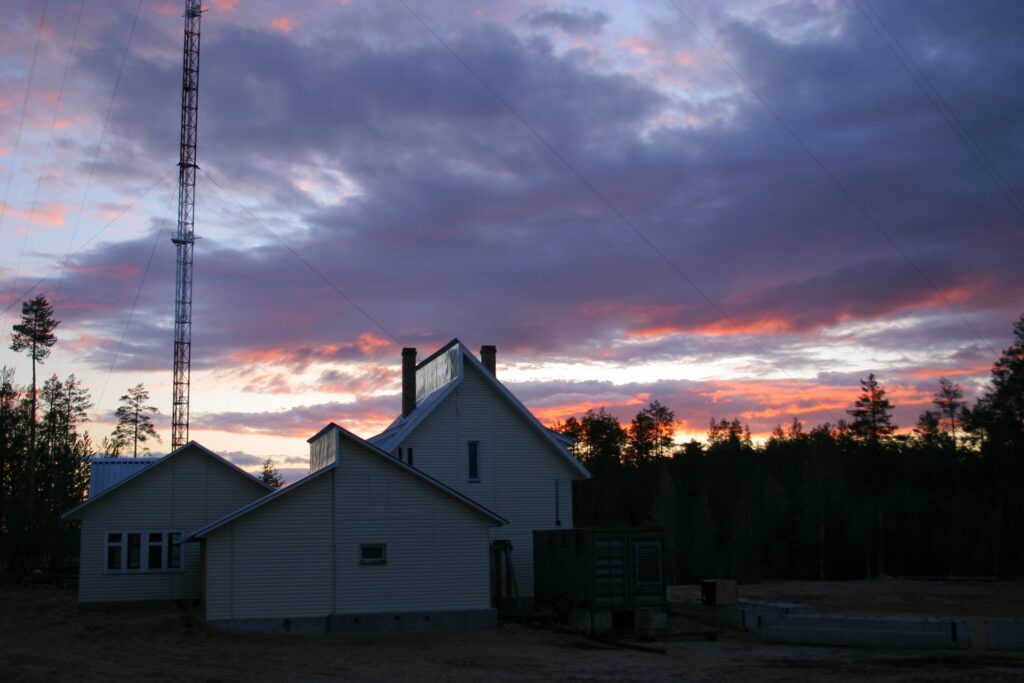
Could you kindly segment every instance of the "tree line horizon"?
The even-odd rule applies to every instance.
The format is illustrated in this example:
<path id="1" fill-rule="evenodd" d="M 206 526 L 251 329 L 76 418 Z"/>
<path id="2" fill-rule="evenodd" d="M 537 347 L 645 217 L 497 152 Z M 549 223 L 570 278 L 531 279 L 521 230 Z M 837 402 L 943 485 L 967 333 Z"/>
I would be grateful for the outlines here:
<path id="1" fill-rule="evenodd" d="M 1024 574 L 1024 314 L 1014 325 L 1014 340 L 993 363 L 989 385 L 970 407 L 959 385 L 940 376 L 932 408 L 922 412 L 910 433 L 898 434 L 892 420 L 893 405 L 874 373 L 861 380 L 861 391 L 845 419 L 807 429 L 799 419 L 776 427 L 762 443 L 755 443 L 739 418 L 711 418 L 706 441 L 673 442 L 674 412 L 656 400 L 640 410 L 627 426 L 601 407 L 556 423 L 552 428 L 574 439 L 573 454 L 591 470 L 592 479 L 575 486 L 574 516 L 580 526 L 655 525 L 665 529 L 667 571 L 671 581 L 691 581 L 718 575 L 742 579 L 793 578 L 844 579 L 884 575 L 1016 577 Z"/>
<path id="2" fill-rule="evenodd" d="M 959 385 L 941 376 L 933 402 L 935 409 L 923 412 L 910 434 L 896 434 L 892 404 L 874 373 L 861 381 L 861 393 L 848 413 L 851 418 L 806 429 L 799 419 L 777 427 L 759 444 L 739 418 L 711 418 L 706 441 L 673 442 L 674 411 L 654 400 L 625 425 L 602 407 L 552 426 L 575 441 L 569 450 L 592 472 L 592 480 L 575 485 L 574 518 L 576 526 L 653 525 L 665 528 L 667 578 L 677 581 L 727 575 L 742 578 L 851 578 L 884 574 L 1017 576 L 1024 570 L 1024 315 L 1014 324 L 1014 341 L 994 363 L 989 387 L 969 408 Z M 17 387 L 12 368 L 0 368 L 0 572 L 18 574 L 34 568 L 66 573 L 78 558 L 78 529 L 60 521 L 60 515 L 86 498 L 94 445 L 85 426 L 92 403 L 89 392 L 73 374 L 62 380 L 54 373 L 39 389 L 37 373 L 57 341 L 53 306 L 41 295 L 23 303 L 21 320 L 12 327 L 10 348 L 32 358 L 32 384 Z M 115 431 L 103 439 L 100 450 L 108 455 L 147 453 L 147 441 L 158 440 L 147 390 L 139 383 L 120 398 Z M 269 457 L 259 475 L 270 487 L 284 484 Z"/>

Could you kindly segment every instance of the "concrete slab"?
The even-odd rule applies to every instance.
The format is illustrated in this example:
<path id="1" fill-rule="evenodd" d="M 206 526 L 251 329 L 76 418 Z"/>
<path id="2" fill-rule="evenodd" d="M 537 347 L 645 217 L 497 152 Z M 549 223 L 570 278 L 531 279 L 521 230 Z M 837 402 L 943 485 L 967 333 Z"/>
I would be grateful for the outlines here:
<path id="1" fill-rule="evenodd" d="M 894 648 L 957 649 L 971 646 L 967 620 L 803 615 L 765 615 L 760 618 L 759 634 L 761 639 L 768 642 L 861 647 Z"/>
<path id="2" fill-rule="evenodd" d="M 972 630 L 972 635 L 979 634 L 977 647 L 972 640 L 972 646 L 978 649 L 1001 650 L 1024 650 L 1024 619 L 987 619 L 976 621 Z"/>

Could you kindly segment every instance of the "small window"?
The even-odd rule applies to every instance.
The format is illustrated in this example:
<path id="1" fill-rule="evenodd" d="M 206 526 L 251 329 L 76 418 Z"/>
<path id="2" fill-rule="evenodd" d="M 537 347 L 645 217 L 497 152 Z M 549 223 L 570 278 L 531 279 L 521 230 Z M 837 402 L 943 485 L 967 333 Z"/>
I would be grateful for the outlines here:
<path id="1" fill-rule="evenodd" d="M 397 457 L 401 462 L 403 459 L 403 450 L 400 446 L 397 451 Z"/>
<path id="2" fill-rule="evenodd" d="M 475 441 L 470 441 L 468 444 L 468 478 L 470 482 L 480 481 L 479 470 L 479 442 Z"/>
<path id="3" fill-rule="evenodd" d="M 122 571 L 123 537 L 121 533 L 109 533 L 107 541 L 106 568 L 109 571 Z"/>
<path id="4" fill-rule="evenodd" d="M 386 544 L 364 544 L 360 546 L 360 564 L 386 564 Z"/>
<path id="5" fill-rule="evenodd" d="M 413 448 L 409 446 L 406 450 L 407 456 L 407 464 L 411 466 L 413 465 Z"/>
<path id="6" fill-rule="evenodd" d="M 147 555 L 147 569 L 151 570 L 164 569 L 164 534 L 161 532 L 152 532 L 148 534 Z"/>
<path id="7" fill-rule="evenodd" d="M 141 533 L 127 533 L 127 570 L 137 570 L 141 569 Z"/>

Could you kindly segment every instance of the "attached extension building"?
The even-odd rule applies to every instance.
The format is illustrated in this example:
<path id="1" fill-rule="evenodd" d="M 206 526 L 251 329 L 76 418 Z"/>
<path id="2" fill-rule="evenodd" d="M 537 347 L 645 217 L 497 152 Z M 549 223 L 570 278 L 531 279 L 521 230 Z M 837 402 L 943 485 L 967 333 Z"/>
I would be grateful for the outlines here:
<path id="1" fill-rule="evenodd" d="M 310 474 L 271 494 L 251 477 L 196 444 L 189 444 L 114 485 L 66 515 L 83 523 L 80 602 L 134 600 L 201 599 L 209 622 L 234 628 L 316 630 L 477 626 L 494 623 L 495 606 L 533 597 L 533 531 L 572 527 L 572 482 L 590 476 L 567 450 L 567 440 L 544 427 L 495 377 L 495 347 L 482 347 L 482 363 L 456 339 L 417 365 L 415 348 L 402 350 L 402 414 L 382 433 L 366 441 L 332 422 L 310 439 Z M 203 461 L 207 478 L 181 474 Z M 173 489 L 153 505 L 153 488 Z"/>

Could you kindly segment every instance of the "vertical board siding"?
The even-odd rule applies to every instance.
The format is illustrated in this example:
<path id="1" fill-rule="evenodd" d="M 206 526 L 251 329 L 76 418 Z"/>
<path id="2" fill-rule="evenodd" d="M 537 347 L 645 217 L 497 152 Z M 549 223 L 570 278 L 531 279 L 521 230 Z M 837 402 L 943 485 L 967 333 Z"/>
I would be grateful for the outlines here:
<path id="1" fill-rule="evenodd" d="M 352 443 L 340 454 L 336 479 L 336 613 L 347 613 L 434 610 L 486 609 L 490 607 L 488 531 L 495 523 L 432 485 Z M 360 564 L 360 544 L 387 544 L 386 564 Z"/>
<path id="2" fill-rule="evenodd" d="M 548 440 L 481 375 L 475 365 L 464 363 L 464 380 L 423 422 L 400 446 L 415 448 L 415 466 L 509 520 L 508 525 L 491 530 L 490 538 L 511 540 L 513 546 L 512 557 L 520 596 L 533 596 L 532 530 L 572 527 L 572 481 L 581 477 Z M 468 441 L 479 441 L 480 482 L 468 481 Z M 560 480 L 558 507 L 560 526 L 556 526 L 554 482 Z"/>
<path id="3" fill-rule="evenodd" d="M 106 533 L 123 531 L 181 531 L 183 538 L 200 527 L 266 494 L 267 490 L 252 479 L 195 448 L 178 453 L 166 462 L 152 465 L 152 470 L 143 472 L 135 479 L 82 512 L 79 599 L 81 603 L 159 600 L 198 599 L 200 595 L 200 550 L 197 542 L 183 545 L 184 571 L 161 573 L 105 573 Z"/>
<path id="4" fill-rule="evenodd" d="M 332 573 L 331 541 L 333 522 L 330 514 L 335 472 L 330 471 L 290 493 L 251 512 L 212 532 L 207 539 L 207 578 L 206 613 L 209 620 L 224 619 L 311 617 L 325 616 L 331 613 Z"/>

